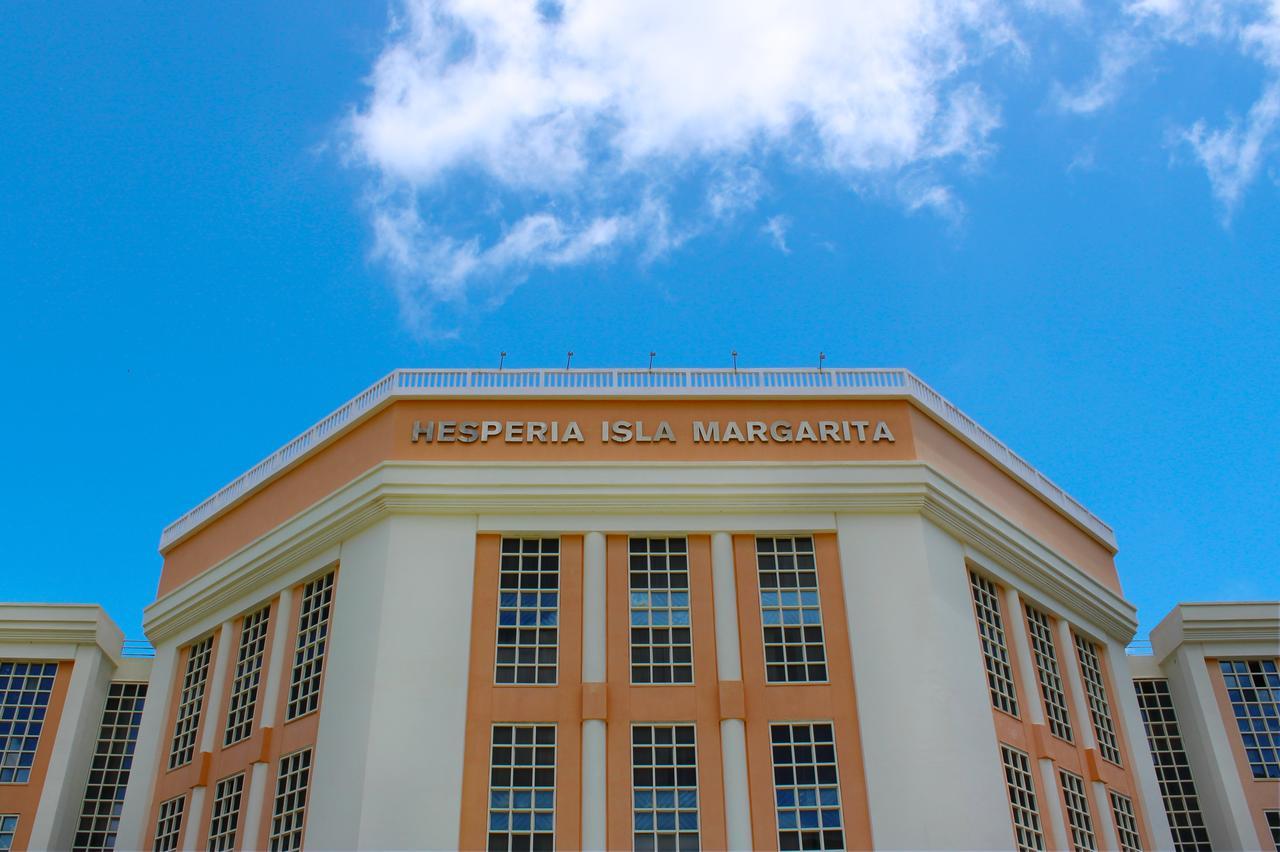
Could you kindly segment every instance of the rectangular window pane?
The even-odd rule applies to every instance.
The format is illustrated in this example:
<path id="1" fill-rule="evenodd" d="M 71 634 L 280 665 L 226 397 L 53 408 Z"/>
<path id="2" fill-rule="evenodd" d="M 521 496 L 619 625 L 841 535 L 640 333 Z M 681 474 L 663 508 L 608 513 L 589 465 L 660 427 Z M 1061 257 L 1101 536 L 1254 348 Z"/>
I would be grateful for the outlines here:
<path id="1" fill-rule="evenodd" d="M 1073 849 L 1077 852 L 1095 852 L 1096 844 L 1083 778 L 1064 770 L 1060 770 L 1059 775 Z"/>
<path id="2" fill-rule="evenodd" d="M 501 546 L 495 684 L 535 684 L 552 685 L 557 682 L 559 569 L 559 540 L 554 538 L 540 539 L 503 538 Z"/>
<path id="3" fill-rule="evenodd" d="M 759 537 L 756 543 L 766 674 L 769 683 L 825 682 L 828 678 L 813 537 L 797 537 Z"/>
<path id="4" fill-rule="evenodd" d="M 1275 660 L 1222 660 L 1220 664 L 1229 699 L 1253 777 L 1260 779 L 1280 779 L 1280 677 Z"/>
<path id="5" fill-rule="evenodd" d="M 166 801 L 160 805 L 155 837 L 154 848 L 155 852 L 168 852 L 178 849 L 185 804 L 185 794 Z"/>
<path id="6" fill-rule="evenodd" d="M 1073 736 L 1056 651 L 1052 627 L 1047 615 L 1030 605 L 1024 605 L 1029 635 L 1048 726 L 1052 734 L 1068 742 L 1072 742 Z"/>
<path id="7" fill-rule="evenodd" d="M 318 709 L 321 682 L 328 636 L 335 574 L 330 572 L 304 585 L 300 607 L 298 628 L 295 643 L 295 658 L 291 674 L 289 702 L 287 708 L 287 720 L 293 720 Z"/>
<path id="8" fill-rule="evenodd" d="M 674 725 L 635 725 L 632 729 L 633 817 L 634 850 L 696 850 L 700 848 L 695 727 L 691 724 Z"/>
<path id="9" fill-rule="evenodd" d="M 168 764 L 171 770 L 192 761 L 199 723 L 199 717 L 204 696 L 211 659 L 213 638 L 211 636 L 190 646 L 175 722 L 172 744 Z"/>
<path id="10" fill-rule="evenodd" d="M 1118 741 L 1109 708 L 1109 704 L 1101 667 L 1097 645 L 1074 633 L 1074 638 L 1088 705 L 1099 753 L 1105 759 L 1117 765 L 1121 765 L 1121 757 L 1118 747 Z"/>
<path id="11" fill-rule="evenodd" d="M 657 539 L 631 538 L 629 544 L 630 630 L 631 644 L 631 675 L 633 684 L 688 684 L 693 682 L 692 648 L 687 540 L 683 538 Z"/>
<path id="12" fill-rule="evenodd" d="M 208 852 L 223 852 L 234 849 L 245 777 L 244 772 L 219 781 L 216 785 L 209 832 Z"/>
<path id="13" fill-rule="evenodd" d="M 771 724 L 770 729 L 776 812 L 780 850 L 842 850 L 845 843 L 833 727 L 830 722 Z"/>
<path id="14" fill-rule="evenodd" d="M 42 730 L 49 701 L 57 671 L 57 663 L 2 661 L 0 665 L 0 783 L 28 783 Z"/>
<path id="15" fill-rule="evenodd" d="M 1141 852 L 1141 843 L 1137 828 L 1136 818 L 1131 799 L 1113 791 L 1109 791 L 1109 795 L 1120 848 L 1120 852 Z"/>
<path id="16" fill-rule="evenodd" d="M 1177 852 L 1212 852 L 1189 762 L 1175 713 L 1167 679 L 1137 679 L 1134 684 L 1161 794 Z"/>
<path id="17" fill-rule="evenodd" d="M 147 683 L 113 683 L 109 687 L 73 846 L 73 852 L 109 852 L 114 849 L 125 792 L 129 777 L 147 691 Z"/>
<path id="18" fill-rule="evenodd" d="M 1045 848 L 1033 778 L 1031 774 L 1029 758 L 1025 753 L 1001 744 L 1001 755 L 1015 836 L 1016 849 L 1020 852 L 1041 852 Z"/>
<path id="19" fill-rule="evenodd" d="M 1280 810 L 1266 810 L 1264 813 L 1269 830 L 1271 839 L 1276 848 L 1277 852 L 1280 852 Z"/>
<path id="20" fill-rule="evenodd" d="M 285 852 L 302 849 L 306 808 L 312 759 L 312 750 L 308 748 L 280 758 L 269 842 L 270 852 Z"/>
<path id="21" fill-rule="evenodd" d="M 234 681 L 228 711 L 224 740 L 224 747 L 247 738 L 252 732 L 269 624 L 270 606 L 268 605 L 244 618 L 240 637 Z"/>
<path id="22" fill-rule="evenodd" d="M 0 850 L 9 850 L 13 847 L 15 840 L 19 816 L 10 814 L 0 814 Z"/>
<path id="23" fill-rule="evenodd" d="M 1017 717 L 1018 713 L 1016 693 L 1002 621 L 998 588 L 989 580 L 971 571 L 970 576 L 971 591 L 992 704 L 996 708 Z"/>
<path id="24" fill-rule="evenodd" d="M 555 802 L 556 726 L 551 724 L 531 725 L 500 725 L 493 726 L 489 791 L 487 849 L 505 852 L 520 850 L 552 850 L 554 844 Z"/>

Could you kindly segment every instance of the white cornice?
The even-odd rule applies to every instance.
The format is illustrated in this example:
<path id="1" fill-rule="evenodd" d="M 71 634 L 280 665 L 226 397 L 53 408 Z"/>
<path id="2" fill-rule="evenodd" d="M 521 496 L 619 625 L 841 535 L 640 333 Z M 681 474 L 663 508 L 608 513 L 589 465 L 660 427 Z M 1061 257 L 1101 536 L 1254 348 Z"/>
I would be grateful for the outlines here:
<path id="1" fill-rule="evenodd" d="M 1199 602 L 1178 604 L 1151 633 L 1153 653 L 1157 660 L 1162 661 L 1184 644 L 1196 644 L 1205 646 L 1206 655 L 1213 656 L 1216 647 L 1232 646 L 1232 653 L 1238 653 L 1242 648 L 1255 647 L 1258 653 L 1270 656 L 1280 656 L 1280 601 L 1260 601 L 1256 602 Z"/>
<path id="2" fill-rule="evenodd" d="M 115 662 L 119 662 L 123 643 L 123 634 L 100 606 L 85 604 L 0 603 L 0 654 L 11 655 L 15 653 L 14 645 L 54 645 L 73 646 L 94 645 Z"/>

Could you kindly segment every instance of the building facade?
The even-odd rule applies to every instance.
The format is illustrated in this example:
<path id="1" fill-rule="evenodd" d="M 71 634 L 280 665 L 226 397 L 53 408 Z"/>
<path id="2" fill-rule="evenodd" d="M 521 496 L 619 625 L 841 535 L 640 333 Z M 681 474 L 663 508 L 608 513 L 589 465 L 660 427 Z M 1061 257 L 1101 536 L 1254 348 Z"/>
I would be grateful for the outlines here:
<path id="1" fill-rule="evenodd" d="M 153 660 L 120 659 L 119 634 L 95 607 L 0 607 L 0 725 L 39 705 L 44 731 L 0 734 L 0 766 L 27 770 L 0 783 L 0 842 L 13 848 L 530 849 L 1136 849 L 1271 848 L 1280 829 L 1279 604 L 1183 604 L 1153 633 L 1151 658 L 1126 655 L 1137 621 L 1119 586 L 1112 529 L 917 378 L 903 370 L 745 371 L 400 371 L 394 372 L 164 530 L 158 597 L 145 613 Z"/>

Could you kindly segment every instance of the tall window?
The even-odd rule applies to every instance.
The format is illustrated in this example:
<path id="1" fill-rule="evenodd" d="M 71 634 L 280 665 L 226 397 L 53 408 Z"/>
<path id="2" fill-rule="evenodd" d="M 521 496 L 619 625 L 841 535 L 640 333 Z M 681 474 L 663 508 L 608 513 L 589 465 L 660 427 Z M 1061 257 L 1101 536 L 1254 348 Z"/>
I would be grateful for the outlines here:
<path id="1" fill-rule="evenodd" d="M 1034 660 L 1049 729 L 1052 734 L 1070 743 L 1073 738 L 1051 624 L 1046 614 L 1030 605 L 1024 606 Z"/>
<path id="2" fill-rule="evenodd" d="M 825 722 L 772 724 L 770 730 L 779 846 L 781 850 L 833 850 L 845 848 L 833 725 Z"/>
<path id="3" fill-rule="evenodd" d="M 10 850 L 14 845 L 18 823 L 19 815 L 7 814 L 0 814 L 0 850 Z"/>
<path id="4" fill-rule="evenodd" d="M 554 845 L 556 725 L 499 725 L 493 727 L 489 795 L 487 849 L 508 852 L 516 850 L 552 850 Z"/>
<path id="5" fill-rule="evenodd" d="M 1100 756 L 1117 765 L 1122 764 L 1114 725 L 1111 717 L 1108 698 L 1099 657 L 1098 649 L 1096 645 L 1078 634 L 1073 634 L 1092 724 Z"/>
<path id="6" fill-rule="evenodd" d="M 189 649 L 176 718 L 168 765 L 171 770 L 187 763 L 193 758 L 200 712 L 203 701 L 211 658 L 213 640 L 211 636 L 192 645 Z"/>
<path id="7" fill-rule="evenodd" d="M 1120 852 L 1141 852 L 1141 841 L 1138 833 L 1136 817 L 1131 799 L 1115 791 L 1109 791 L 1109 797 L 1116 829 Z"/>
<path id="8" fill-rule="evenodd" d="M 496 684 L 555 684 L 557 679 L 559 571 L 559 540 L 554 538 L 538 539 L 503 538 L 501 545 L 498 618 L 495 679 Z"/>
<path id="9" fill-rule="evenodd" d="M 629 544 L 630 627 L 631 641 L 631 677 L 634 684 L 687 684 L 693 682 L 692 643 L 690 621 L 690 601 L 687 542 L 685 538 L 656 539 L 631 538 Z"/>
<path id="10" fill-rule="evenodd" d="M 270 604 L 244 618 L 240 638 L 233 687 L 228 708 L 227 721 L 223 745 L 228 746 L 247 738 L 252 732 L 269 624 Z"/>
<path id="11" fill-rule="evenodd" d="M 279 764 L 269 840 L 270 852 L 288 852 L 302 849 L 305 825 L 306 809 L 313 752 L 308 748 L 282 757 Z"/>
<path id="12" fill-rule="evenodd" d="M 633 725 L 632 731 L 633 815 L 633 841 L 635 850 L 699 850 L 699 823 L 695 727 L 691 724 L 675 725 Z"/>
<path id="13" fill-rule="evenodd" d="M 1158 783 L 1177 852 L 1213 852 L 1175 713 L 1167 679 L 1139 679 L 1134 681 L 1135 690 L 1156 772 Z"/>
<path id="14" fill-rule="evenodd" d="M 57 671 L 57 663 L 20 662 L 2 661 L 0 665 L 0 783 L 28 783 Z"/>
<path id="15" fill-rule="evenodd" d="M 1280 810 L 1266 810 L 1264 813 L 1268 827 L 1271 839 L 1276 848 L 1277 852 L 1280 852 Z"/>
<path id="16" fill-rule="evenodd" d="M 171 852 L 178 849 L 179 845 L 185 804 L 185 795 L 181 795 L 161 803 L 157 823 L 154 844 L 154 852 Z"/>
<path id="17" fill-rule="evenodd" d="M 1242 740 L 1253 778 L 1268 779 L 1280 779 L 1280 674 L 1275 660 L 1222 660 L 1219 665 L 1224 678 L 1228 696 Z"/>
<path id="18" fill-rule="evenodd" d="M 112 682 L 109 687 L 73 847 L 73 852 L 109 852 L 115 848 L 124 794 L 128 782 L 148 684 Z"/>
<path id="19" fill-rule="evenodd" d="M 760 537 L 756 542 L 766 674 L 769 683 L 825 682 L 828 678 L 822 623 L 815 551 L 812 536 L 795 537 Z"/>
<path id="20" fill-rule="evenodd" d="M 1028 757 L 1025 753 L 1002 744 L 1001 755 L 1014 831 L 1016 849 L 1020 852 L 1042 852 L 1045 847 L 1034 783 Z"/>
<path id="21" fill-rule="evenodd" d="M 335 574 L 332 571 L 305 584 L 302 595 L 286 719 L 293 720 L 316 710 L 318 706 L 329 628 Z"/>
<path id="22" fill-rule="evenodd" d="M 998 589 L 992 582 L 972 571 L 969 575 L 973 602 L 992 704 L 995 708 L 1013 715 L 1018 716 L 1016 692 L 1002 620 Z"/>
<path id="23" fill-rule="evenodd" d="M 1094 852 L 1097 847 L 1083 779 L 1079 776 L 1061 769 L 1059 775 L 1068 824 L 1070 829 L 1072 847 L 1075 852 Z"/>
<path id="24" fill-rule="evenodd" d="M 216 784 L 210 824 L 208 846 L 209 852 L 223 852 L 234 849 L 245 777 L 244 772 L 224 779 Z"/>

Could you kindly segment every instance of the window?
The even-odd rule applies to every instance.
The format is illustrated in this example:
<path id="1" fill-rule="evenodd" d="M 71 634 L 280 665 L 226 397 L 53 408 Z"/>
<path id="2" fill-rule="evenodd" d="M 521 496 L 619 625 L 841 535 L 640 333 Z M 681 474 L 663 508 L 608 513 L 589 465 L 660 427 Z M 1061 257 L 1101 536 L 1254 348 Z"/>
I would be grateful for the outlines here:
<path id="1" fill-rule="evenodd" d="M 1059 770 L 1059 776 L 1071 838 L 1072 849 L 1078 852 L 1092 852 L 1097 849 L 1083 778 L 1063 770 Z"/>
<path id="2" fill-rule="evenodd" d="M 992 704 L 997 709 L 1017 717 L 1018 711 L 1016 692 L 1002 622 L 998 589 L 992 582 L 971 571 L 969 575 L 976 618 Z"/>
<path id="3" fill-rule="evenodd" d="M 0 850 L 11 850 L 15 841 L 19 816 L 16 815 L 0 814 Z"/>
<path id="4" fill-rule="evenodd" d="M 209 852 L 223 852 L 234 849 L 241 801 L 245 777 L 244 772 L 219 781 L 216 785 L 210 824 L 208 846 Z"/>
<path id="5" fill-rule="evenodd" d="M 1264 813 L 1272 841 L 1277 851 L 1280 852 L 1280 810 L 1266 810 Z"/>
<path id="6" fill-rule="evenodd" d="M 73 847 L 73 852 L 109 852 L 115 848 L 117 832 L 147 691 L 147 684 L 112 682 L 109 687 Z"/>
<path id="7" fill-rule="evenodd" d="M 1031 774 L 1029 758 L 1026 754 L 1008 746 L 1001 745 L 1001 754 L 1015 837 L 1016 849 L 1020 852 L 1042 852 L 1044 848 L 1044 837 L 1042 832 L 1033 778 Z"/>
<path id="8" fill-rule="evenodd" d="M 330 572 L 304 585 L 301 602 L 286 720 L 291 721 L 318 709 L 320 688 L 329 628 L 335 573 Z"/>
<path id="9" fill-rule="evenodd" d="M 492 730 L 491 766 L 489 796 L 488 850 L 552 850 L 554 844 L 556 729 L 555 725 L 495 725 Z"/>
<path id="10" fill-rule="evenodd" d="M 634 850 L 696 850 L 700 848 L 695 727 L 691 724 L 674 725 L 634 725 L 632 729 L 633 812 Z"/>
<path id="11" fill-rule="evenodd" d="M 176 716 L 173 739 L 168 764 L 170 771 L 189 762 L 193 759 L 200 712 L 204 696 L 211 656 L 213 639 L 211 635 L 190 647 Z"/>
<path id="12" fill-rule="evenodd" d="M 758 538 L 756 544 L 767 683 L 825 682 L 828 678 L 822 624 L 815 552 L 812 537 Z"/>
<path id="13" fill-rule="evenodd" d="M 831 723 L 785 723 L 770 725 L 776 811 L 780 850 L 835 850 L 845 848 L 833 727 Z"/>
<path id="14" fill-rule="evenodd" d="M 1254 778 L 1280 779 L 1280 677 L 1275 660 L 1222 660 L 1220 664 L 1230 702 L 1244 746 L 1247 759 Z"/>
<path id="15" fill-rule="evenodd" d="M 154 848 L 155 852 L 170 852 L 179 848 L 180 837 L 185 801 L 185 794 L 166 801 L 160 805 L 155 837 Z"/>
<path id="16" fill-rule="evenodd" d="M 1129 798 L 1114 791 L 1108 791 L 1119 844 L 1120 852 L 1141 852 L 1141 843 L 1137 828 L 1137 824 L 1132 802 Z"/>
<path id="17" fill-rule="evenodd" d="M 1088 705 L 1099 753 L 1105 759 L 1117 765 L 1121 765 L 1121 760 L 1116 733 L 1109 709 L 1109 704 L 1101 667 L 1097 646 L 1078 634 L 1074 634 L 1074 638 Z"/>
<path id="18" fill-rule="evenodd" d="M 269 847 L 272 852 L 284 852 L 301 849 L 305 825 L 305 813 L 313 751 L 309 748 L 282 757 L 279 765 L 269 841 Z"/>
<path id="19" fill-rule="evenodd" d="M 1211 852 L 1211 846 L 1176 716 L 1167 679 L 1139 679 L 1134 681 L 1135 690 L 1154 764 L 1161 794 L 1177 852 Z"/>
<path id="20" fill-rule="evenodd" d="M 270 604 L 243 619 L 232 691 L 228 708 L 227 721 L 223 745 L 228 746 L 245 739 L 252 733 L 257 697 L 269 626 Z"/>
<path id="21" fill-rule="evenodd" d="M 556 684 L 557 678 L 559 559 L 559 539 L 540 539 L 503 538 L 501 552 L 495 682 L 499 684 Z"/>
<path id="22" fill-rule="evenodd" d="M 28 783 L 57 670 L 57 663 L 17 662 L 0 662 L 0 783 Z"/>
<path id="23" fill-rule="evenodd" d="M 1052 734 L 1068 742 L 1072 742 L 1073 736 L 1056 651 L 1051 623 L 1045 613 L 1029 605 L 1024 606 L 1032 651 L 1049 729 Z"/>
<path id="24" fill-rule="evenodd" d="M 631 656 L 631 676 L 633 684 L 688 684 L 693 682 L 693 673 L 687 540 L 683 538 L 658 539 L 630 538 L 629 563 Z"/>

